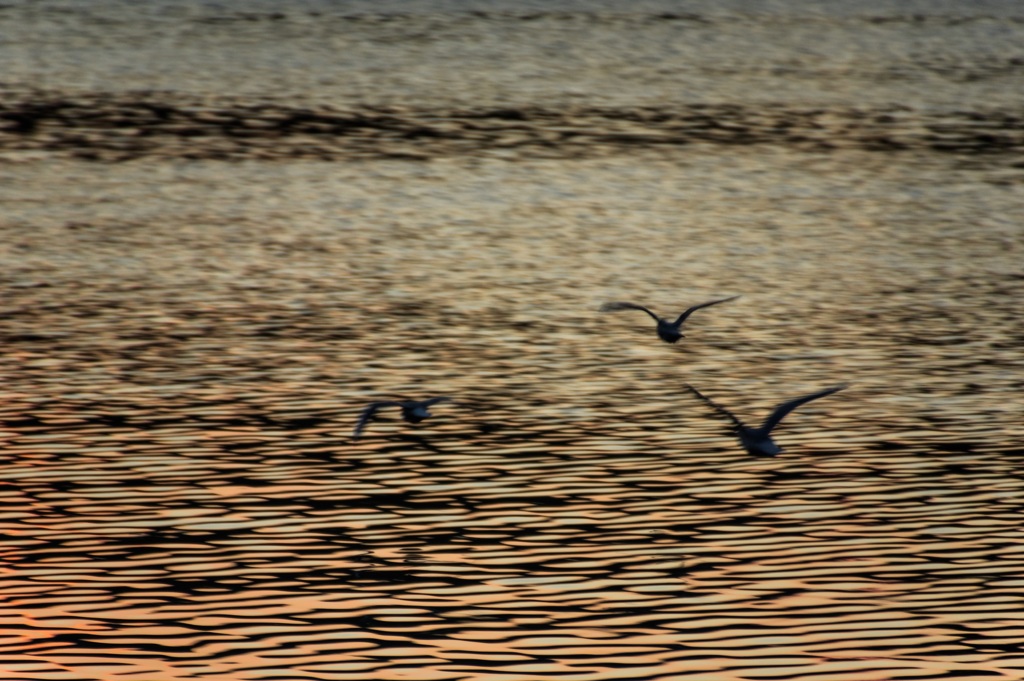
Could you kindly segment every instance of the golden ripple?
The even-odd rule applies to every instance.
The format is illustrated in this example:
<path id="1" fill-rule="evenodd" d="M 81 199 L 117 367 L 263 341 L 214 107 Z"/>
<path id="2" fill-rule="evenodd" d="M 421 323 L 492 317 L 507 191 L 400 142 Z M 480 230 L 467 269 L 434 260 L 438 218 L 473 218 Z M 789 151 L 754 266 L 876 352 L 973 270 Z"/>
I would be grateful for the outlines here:
<path id="1" fill-rule="evenodd" d="M 857 681 L 950 677 L 1020 679 L 1024 551 L 1019 403 L 1019 256 L 988 238 L 1018 239 L 995 218 L 1017 213 L 1013 193 L 983 180 L 995 160 L 916 156 L 737 151 L 724 155 L 694 149 L 689 155 L 551 162 L 338 163 L 220 164 L 22 167 L 0 184 L 7 211 L 0 229 L 32 248 L 8 260 L 8 278 L 45 270 L 50 287 L 4 289 L 5 325 L 57 334 L 47 340 L 5 340 L 0 353 L 0 529 L 4 534 L 2 590 L 8 597 L 0 670 L 25 681 L 353 679 L 750 681 L 754 679 Z M 683 379 L 709 389 L 754 422 L 781 398 L 845 379 L 852 388 L 788 417 L 776 433 L 786 452 L 773 461 L 747 458 L 724 425 L 679 390 Z M 723 291 L 744 293 L 733 308 L 699 322 L 685 346 L 664 347 L 636 320 L 604 320 L 590 310 L 626 293 L 665 306 Z M 459 401 L 419 426 L 382 418 L 354 445 L 350 427 L 366 401 L 402 394 L 453 394 Z M 87 230 L 64 227 L 84 207 L 103 209 Z M 14 204 L 13 191 L 49 198 Z"/>

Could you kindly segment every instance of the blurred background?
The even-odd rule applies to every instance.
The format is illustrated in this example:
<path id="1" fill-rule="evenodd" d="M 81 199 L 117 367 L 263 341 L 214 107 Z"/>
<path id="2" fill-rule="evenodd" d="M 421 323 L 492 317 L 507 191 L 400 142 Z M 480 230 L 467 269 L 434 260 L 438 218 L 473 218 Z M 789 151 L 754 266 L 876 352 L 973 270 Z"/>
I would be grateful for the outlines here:
<path id="1" fill-rule="evenodd" d="M 1 644 L 3 678 L 38 680 L 452 679 L 457 681 L 787 679 L 1024 678 L 1020 615 L 1024 329 L 1021 319 L 1024 174 L 1024 13 L 1019 2 L 237 2 L 41 0 L 0 4 L 0 482 L 7 637 Z M 781 401 L 846 381 L 850 388 L 793 412 L 775 433 L 785 452 L 776 459 L 749 458 L 721 419 L 682 389 L 685 380 L 754 425 Z M 736 295 L 741 298 L 694 313 L 678 345 L 661 343 L 643 312 L 598 313 L 602 302 L 630 300 L 669 318 L 696 303 Z M 417 426 L 384 409 L 356 445 L 351 428 L 369 401 L 451 395 Z"/>

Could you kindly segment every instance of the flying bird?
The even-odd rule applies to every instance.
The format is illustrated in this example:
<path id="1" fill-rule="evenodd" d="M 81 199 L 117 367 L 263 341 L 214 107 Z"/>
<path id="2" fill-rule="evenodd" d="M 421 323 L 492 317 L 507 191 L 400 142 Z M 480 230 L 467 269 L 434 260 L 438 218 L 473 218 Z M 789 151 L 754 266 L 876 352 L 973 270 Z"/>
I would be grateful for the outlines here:
<path id="1" fill-rule="evenodd" d="M 380 408 L 393 406 L 401 408 L 401 416 L 408 423 L 418 423 L 431 416 L 428 408 L 438 403 L 451 401 L 451 397 L 441 397 L 435 397 L 420 401 L 413 400 L 401 401 L 381 401 L 370 403 L 363 411 L 355 427 L 352 438 L 354 442 L 359 438 L 366 425 L 375 418 L 377 412 Z"/>
<path id="2" fill-rule="evenodd" d="M 765 457 L 773 457 L 784 451 L 770 438 L 770 433 L 783 419 L 787 415 L 796 408 L 808 402 L 830 395 L 847 387 L 845 384 L 833 387 L 811 394 L 788 401 L 777 406 L 760 428 L 752 428 L 747 426 L 728 410 L 712 401 L 690 385 L 683 384 L 697 397 L 732 422 L 740 442 L 747 452 L 754 456 Z"/>
<path id="3" fill-rule="evenodd" d="M 600 309 L 601 312 L 628 310 L 640 310 L 651 316 L 657 323 L 657 334 L 664 342 L 675 343 L 680 339 L 684 337 L 681 331 L 682 326 L 686 319 L 694 312 L 703 308 L 737 299 L 738 295 L 727 298 L 711 301 L 692 306 L 686 310 L 673 322 L 659 317 L 646 307 L 628 302 L 612 302 L 603 304 Z"/>

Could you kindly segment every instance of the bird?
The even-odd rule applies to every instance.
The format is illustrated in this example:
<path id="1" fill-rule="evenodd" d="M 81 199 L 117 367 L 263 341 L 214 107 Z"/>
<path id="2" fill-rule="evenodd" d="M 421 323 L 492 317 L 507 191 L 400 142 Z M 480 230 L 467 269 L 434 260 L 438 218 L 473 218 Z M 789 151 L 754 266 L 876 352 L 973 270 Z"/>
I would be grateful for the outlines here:
<path id="1" fill-rule="evenodd" d="M 706 307 L 734 300 L 741 296 L 737 295 L 728 298 L 711 301 L 692 306 L 686 310 L 673 322 L 659 317 L 646 307 L 628 302 L 611 302 L 603 304 L 600 309 L 601 312 L 617 311 L 630 309 L 643 311 L 652 317 L 657 323 L 657 334 L 664 341 L 668 343 L 675 343 L 685 336 L 681 332 L 682 325 L 693 312 Z"/>
<path id="2" fill-rule="evenodd" d="M 450 397 L 441 396 L 419 401 L 415 400 L 395 401 L 379 401 L 371 403 L 365 407 L 354 429 L 352 440 L 357 441 L 365 427 L 375 417 L 376 413 L 380 408 L 394 406 L 400 408 L 402 417 L 408 423 L 418 423 L 431 416 L 428 408 L 438 403 L 451 401 Z"/>
<path id="3" fill-rule="evenodd" d="M 829 388 L 782 403 L 773 410 L 760 428 L 754 428 L 747 426 L 728 410 L 709 399 L 691 385 L 684 383 L 687 389 L 701 400 L 731 421 L 741 444 L 750 455 L 761 457 L 775 457 L 783 451 L 770 437 L 771 432 L 783 419 L 787 415 L 796 408 L 806 403 L 832 394 L 849 386 L 843 384 Z"/>

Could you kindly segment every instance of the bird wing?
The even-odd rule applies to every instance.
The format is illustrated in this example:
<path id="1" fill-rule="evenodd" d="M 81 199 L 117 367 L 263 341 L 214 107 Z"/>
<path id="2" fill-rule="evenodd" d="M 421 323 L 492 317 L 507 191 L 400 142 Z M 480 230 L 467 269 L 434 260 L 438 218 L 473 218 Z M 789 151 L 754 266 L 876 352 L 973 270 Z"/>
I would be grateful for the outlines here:
<path id="1" fill-rule="evenodd" d="M 435 404 L 443 402 L 448 402 L 452 401 L 452 398 L 445 396 L 440 396 L 431 398 L 430 398 L 421 402 L 424 407 L 429 407 Z"/>
<path id="2" fill-rule="evenodd" d="M 775 409 L 767 418 L 761 428 L 766 435 L 781 422 L 783 418 L 796 408 L 806 403 L 829 395 L 848 387 L 844 384 L 826 389 L 818 392 L 794 399 L 779 405 Z"/>
<path id="3" fill-rule="evenodd" d="M 599 311 L 604 312 L 626 310 L 626 309 L 639 310 L 643 311 L 659 322 L 659 317 L 646 307 L 628 302 L 610 302 L 602 305 Z"/>
<path id="4" fill-rule="evenodd" d="M 714 402 L 710 399 L 701 393 L 695 388 L 687 383 L 682 384 L 698 398 L 731 421 L 737 428 L 744 428 L 745 426 L 737 417 L 728 410 Z"/>
<path id="5" fill-rule="evenodd" d="M 677 326 L 681 325 L 691 314 L 697 310 L 714 305 L 734 300 L 740 297 L 739 295 L 727 298 L 711 301 L 692 306 L 682 313 L 677 319 L 674 324 Z"/>
<path id="6" fill-rule="evenodd" d="M 386 401 L 371 403 L 365 408 L 356 424 L 352 437 L 353 441 L 358 440 L 364 428 L 374 417 L 379 408 L 387 406 L 402 406 L 402 402 Z"/>

